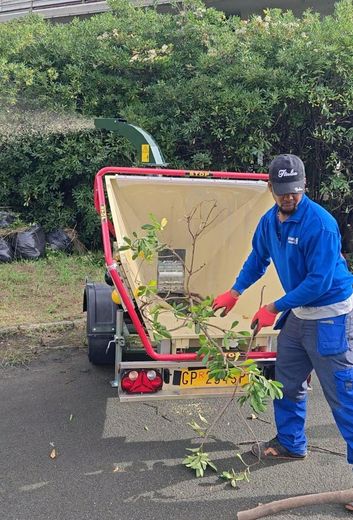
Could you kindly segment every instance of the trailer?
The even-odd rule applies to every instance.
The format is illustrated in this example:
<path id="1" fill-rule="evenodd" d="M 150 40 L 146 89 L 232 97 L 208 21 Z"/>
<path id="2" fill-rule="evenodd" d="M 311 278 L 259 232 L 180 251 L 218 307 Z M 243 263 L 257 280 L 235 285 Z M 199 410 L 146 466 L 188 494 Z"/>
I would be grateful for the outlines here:
<path id="1" fill-rule="evenodd" d="M 215 171 L 201 171 L 169 169 L 156 142 L 143 130 L 119 119 L 100 119 L 95 121 L 96 127 L 119 132 L 133 143 L 138 153 L 140 167 L 104 167 L 96 174 L 94 188 L 94 203 L 101 220 L 102 236 L 106 268 L 105 282 L 87 282 L 84 293 L 84 309 L 87 313 L 87 336 L 89 360 L 95 365 L 114 364 L 114 378 L 111 384 L 116 387 L 120 401 L 159 399 L 176 399 L 228 395 L 234 392 L 235 384 L 240 393 L 242 381 L 217 381 L 209 377 L 207 367 L 197 354 L 200 347 L 198 333 L 180 320 L 167 307 L 159 319 L 169 333 L 168 337 L 156 341 L 151 326 L 151 309 L 142 303 L 138 295 L 139 287 L 148 285 L 152 279 L 156 281 L 156 297 L 173 294 L 176 302 L 183 294 L 186 273 L 185 268 L 191 258 L 196 270 L 188 282 L 188 290 L 200 297 L 215 296 L 231 287 L 235 277 L 250 252 L 253 233 L 261 215 L 273 205 L 273 199 L 267 187 L 268 174 Z M 236 330 L 249 332 L 240 342 L 234 341 L 227 349 L 227 356 L 237 358 L 241 344 L 248 342 L 239 359 L 252 358 L 271 378 L 276 356 L 276 331 L 267 327 L 255 335 L 250 329 L 250 321 L 259 306 L 263 289 L 266 302 L 276 300 L 282 292 L 274 267 L 270 266 L 263 278 L 242 295 L 233 311 L 225 317 L 217 315 L 210 319 L 212 339 L 222 345 L 222 330 L 231 329 L 234 321 L 238 322 Z M 150 218 L 151 212 L 157 220 L 168 222 L 163 232 L 163 241 L 169 245 L 150 262 L 121 248 L 126 244 L 124 237 L 132 237 Z M 210 221 L 195 247 L 185 216 L 192 214 L 196 228 L 210 209 L 216 207 L 216 217 Z"/>

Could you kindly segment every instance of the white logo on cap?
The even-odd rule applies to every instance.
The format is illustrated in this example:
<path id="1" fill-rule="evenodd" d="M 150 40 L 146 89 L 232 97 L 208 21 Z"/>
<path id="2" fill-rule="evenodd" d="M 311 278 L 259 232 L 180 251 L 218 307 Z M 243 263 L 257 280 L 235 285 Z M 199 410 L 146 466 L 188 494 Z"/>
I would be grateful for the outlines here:
<path id="1" fill-rule="evenodd" d="M 302 192 L 303 190 L 303 188 L 301 187 L 296 187 L 293 189 L 297 192 Z"/>
<path id="2" fill-rule="evenodd" d="M 282 169 L 278 171 L 278 176 L 279 178 L 291 176 L 297 176 L 298 174 L 298 172 L 293 169 L 292 168 L 290 172 L 289 173 L 286 169 Z"/>

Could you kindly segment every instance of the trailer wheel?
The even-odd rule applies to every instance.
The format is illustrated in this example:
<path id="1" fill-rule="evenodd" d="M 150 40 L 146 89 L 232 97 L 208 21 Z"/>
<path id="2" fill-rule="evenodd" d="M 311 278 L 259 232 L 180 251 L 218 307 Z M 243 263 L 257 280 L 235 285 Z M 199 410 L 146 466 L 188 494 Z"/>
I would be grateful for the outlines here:
<path id="1" fill-rule="evenodd" d="M 88 354 L 89 361 L 95 365 L 112 365 L 115 361 L 115 344 L 111 343 L 114 339 L 116 323 L 115 324 L 116 316 L 117 306 L 112 300 L 111 295 L 113 288 L 103 283 L 87 282 L 84 293 L 83 304 L 83 310 L 87 312 L 87 332 Z"/>
<path id="2" fill-rule="evenodd" d="M 267 379 L 275 380 L 275 363 L 273 362 L 269 362 L 271 363 L 267 363 L 262 366 L 262 372 L 263 374 L 266 378 Z"/>

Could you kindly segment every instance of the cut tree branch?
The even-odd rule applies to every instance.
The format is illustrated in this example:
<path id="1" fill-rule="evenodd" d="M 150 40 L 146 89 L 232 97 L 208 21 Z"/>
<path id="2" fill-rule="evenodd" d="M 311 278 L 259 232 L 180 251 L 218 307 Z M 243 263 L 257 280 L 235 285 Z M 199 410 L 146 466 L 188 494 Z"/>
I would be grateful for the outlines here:
<path id="1" fill-rule="evenodd" d="M 328 503 L 336 503 L 345 504 L 353 501 L 353 488 L 341 491 L 326 492 L 293 497 L 271 502 L 267 504 L 262 504 L 253 509 L 237 512 L 237 520 L 254 520 L 278 513 L 285 510 L 306 506 L 327 504 Z"/>

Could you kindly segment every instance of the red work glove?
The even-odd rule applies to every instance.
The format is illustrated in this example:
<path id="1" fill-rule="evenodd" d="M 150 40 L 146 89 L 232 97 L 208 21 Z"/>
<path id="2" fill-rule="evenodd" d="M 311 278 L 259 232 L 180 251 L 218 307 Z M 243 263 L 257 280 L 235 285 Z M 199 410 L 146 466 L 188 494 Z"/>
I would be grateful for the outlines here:
<path id="1" fill-rule="evenodd" d="M 226 292 L 216 297 L 213 302 L 212 307 L 213 311 L 215 311 L 222 308 L 224 309 L 220 315 L 221 317 L 225 317 L 235 305 L 237 302 L 239 298 L 238 297 L 231 294 L 231 290 Z"/>
<path id="2" fill-rule="evenodd" d="M 256 335 L 260 331 L 262 327 L 272 326 L 274 323 L 276 319 L 277 313 L 270 312 L 267 308 L 267 306 L 262 306 L 257 312 L 254 316 L 251 323 L 251 328 L 254 329 L 256 328 Z"/>

